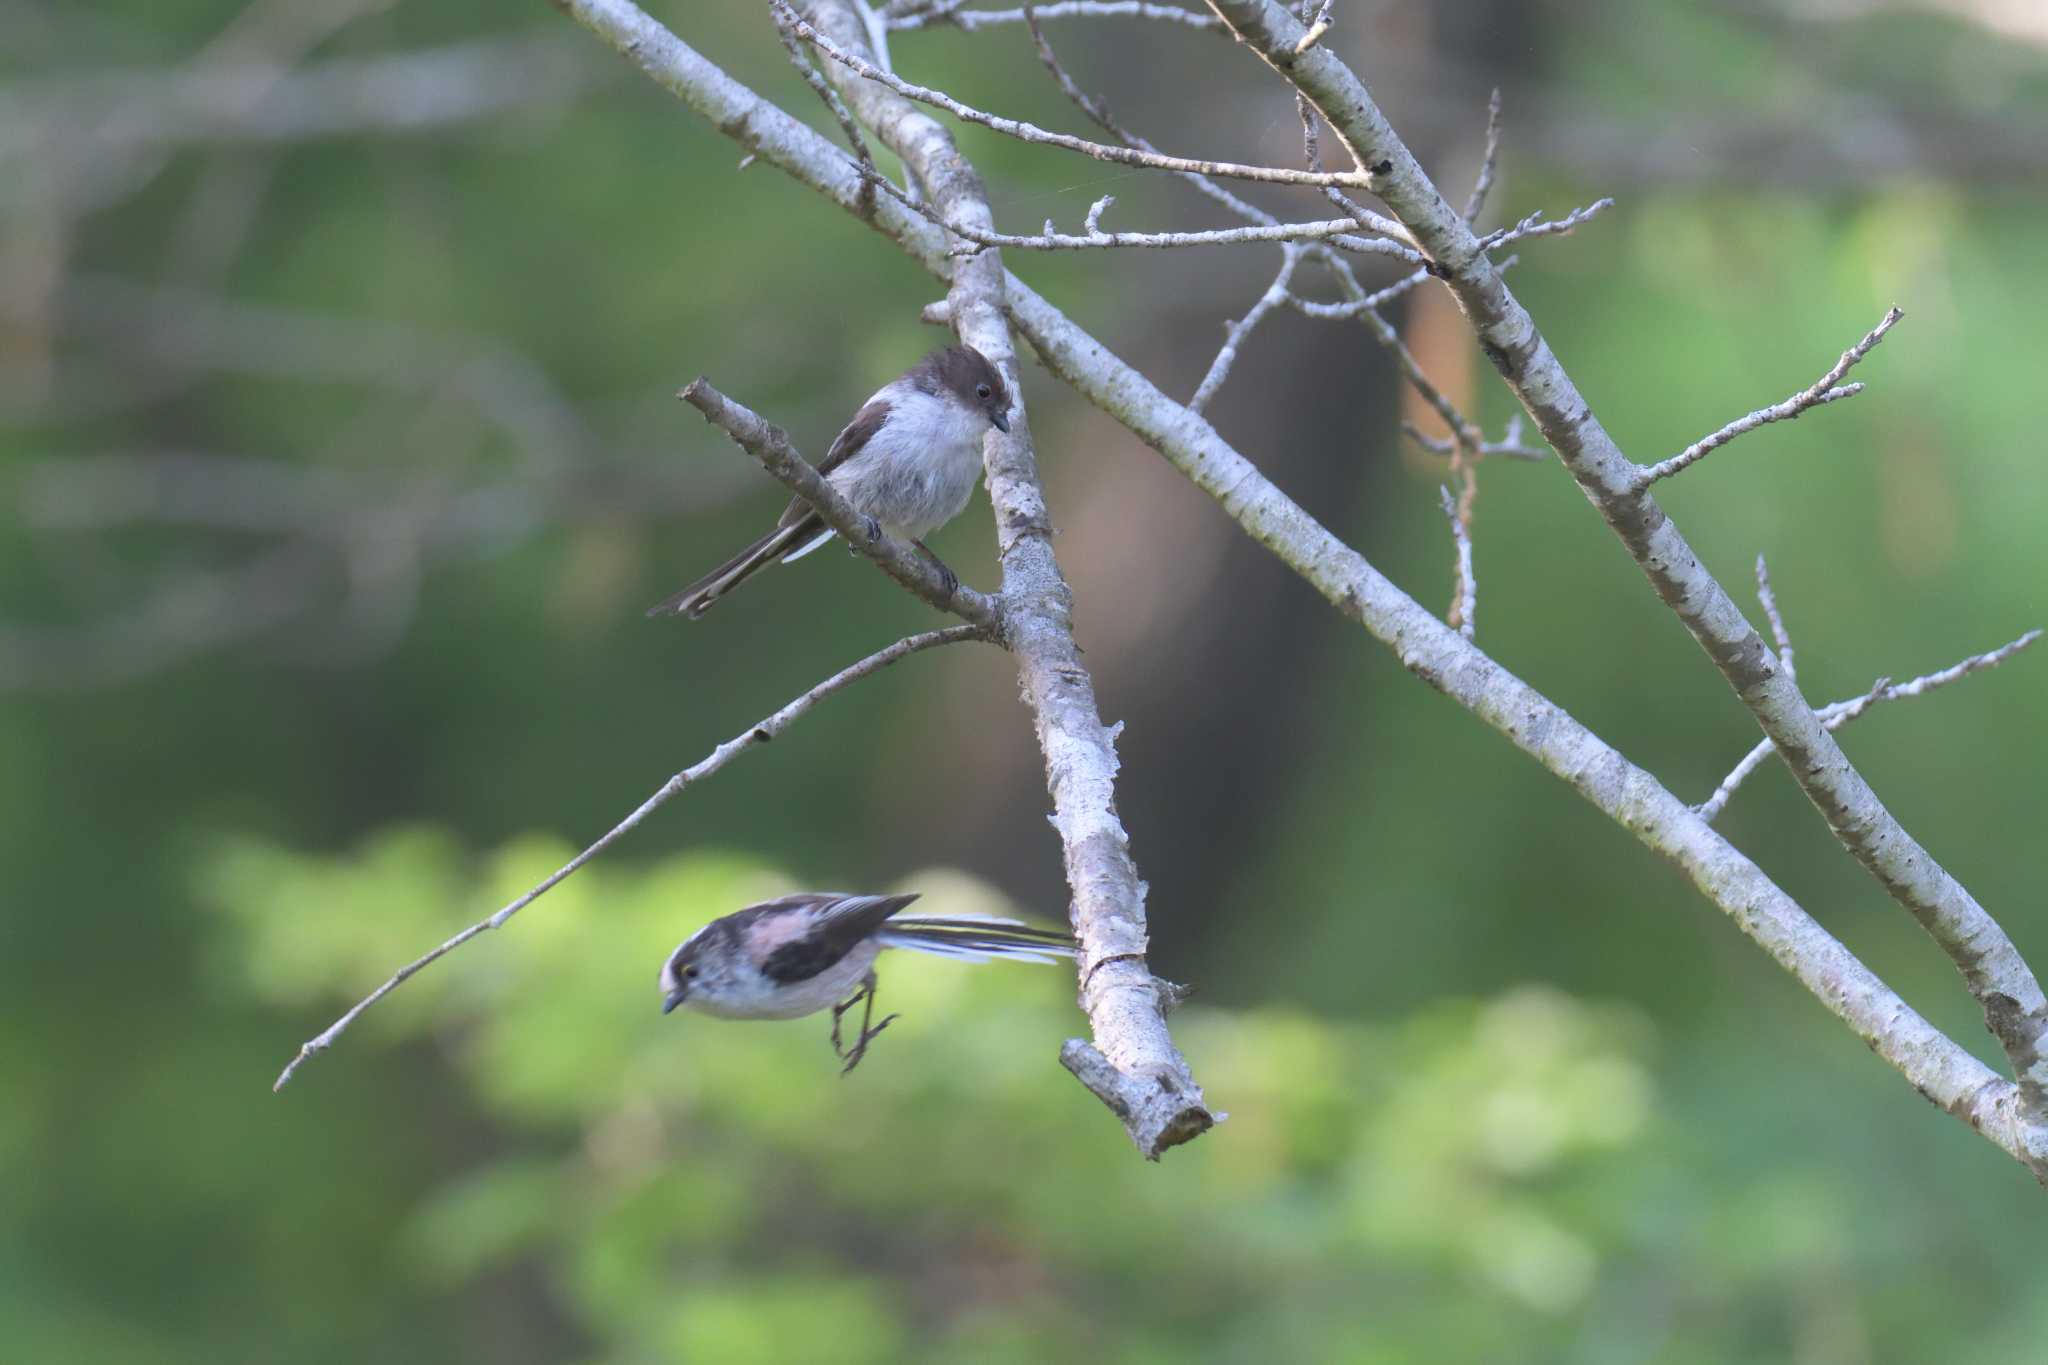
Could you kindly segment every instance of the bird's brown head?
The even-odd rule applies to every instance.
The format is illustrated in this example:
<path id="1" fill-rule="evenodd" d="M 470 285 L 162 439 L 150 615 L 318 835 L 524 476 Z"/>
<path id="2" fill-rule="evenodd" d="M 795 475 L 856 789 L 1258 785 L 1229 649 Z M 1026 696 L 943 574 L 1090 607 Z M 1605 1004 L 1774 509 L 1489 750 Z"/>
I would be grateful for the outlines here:
<path id="1" fill-rule="evenodd" d="M 998 430 L 1009 432 L 1010 397 L 1000 371 L 979 351 L 963 345 L 955 345 L 933 352 L 914 368 L 909 378 L 927 392 L 951 397 L 981 410 Z"/>

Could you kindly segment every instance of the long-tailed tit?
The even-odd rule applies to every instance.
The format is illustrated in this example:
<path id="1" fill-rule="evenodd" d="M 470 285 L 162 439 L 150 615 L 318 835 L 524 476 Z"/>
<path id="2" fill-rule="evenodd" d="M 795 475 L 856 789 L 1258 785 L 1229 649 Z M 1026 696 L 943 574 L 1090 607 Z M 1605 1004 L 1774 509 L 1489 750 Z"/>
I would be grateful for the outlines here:
<path id="1" fill-rule="evenodd" d="M 831 1008 L 833 1049 L 850 1073 L 870 1043 L 897 1015 L 872 1025 L 877 977 L 872 966 L 883 948 L 904 948 L 966 960 L 1004 959 L 1046 962 L 1075 954 L 1074 939 L 1064 933 L 993 918 L 892 918 L 918 898 L 915 894 L 889 896 L 805 892 L 751 906 L 710 922 L 675 949 L 659 975 L 665 1014 L 682 1005 L 719 1018 L 788 1020 Z M 841 1042 L 841 1016 L 865 1001 L 859 1037 L 849 1048 Z"/>
<path id="2" fill-rule="evenodd" d="M 983 440 L 990 428 L 1008 432 L 1010 399 L 1000 372 L 974 348 L 954 346 L 934 352 L 875 393 L 836 438 L 817 469 L 868 521 L 871 538 L 883 531 L 913 542 L 954 586 L 958 580 L 921 540 L 965 508 L 982 470 Z M 676 614 L 695 619 L 751 575 L 777 559 L 787 563 L 828 541 L 833 534 L 804 499 L 792 499 L 774 529 L 692 584 L 650 609 L 649 616 Z"/>

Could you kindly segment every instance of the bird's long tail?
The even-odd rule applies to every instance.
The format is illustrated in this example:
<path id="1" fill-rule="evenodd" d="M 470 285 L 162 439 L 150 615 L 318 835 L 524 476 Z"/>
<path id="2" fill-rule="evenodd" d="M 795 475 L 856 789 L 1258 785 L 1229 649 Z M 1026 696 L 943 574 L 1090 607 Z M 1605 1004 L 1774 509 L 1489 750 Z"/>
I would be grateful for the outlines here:
<path id="1" fill-rule="evenodd" d="M 751 544 L 723 564 L 650 609 L 648 616 L 681 615 L 693 620 L 700 617 L 718 600 L 768 564 L 801 548 L 821 530 L 814 514 L 790 526 L 779 527 Z"/>
<path id="2" fill-rule="evenodd" d="M 1014 920 L 976 917 L 948 918 L 909 917 L 891 919 L 875 938 L 884 945 L 961 959 L 980 961 L 999 959 L 1048 962 L 1075 955 L 1077 945 L 1067 933 L 1033 927 Z"/>

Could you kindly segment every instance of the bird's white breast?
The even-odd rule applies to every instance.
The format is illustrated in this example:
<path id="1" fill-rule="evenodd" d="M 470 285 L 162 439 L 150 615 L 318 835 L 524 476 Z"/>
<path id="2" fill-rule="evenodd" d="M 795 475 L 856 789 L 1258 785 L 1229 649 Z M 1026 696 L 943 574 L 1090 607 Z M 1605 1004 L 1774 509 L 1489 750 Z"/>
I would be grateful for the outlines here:
<path id="1" fill-rule="evenodd" d="M 826 1009 L 849 997 L 869 970 L 882 947 L 872 940 L 856 945 L 847 955 L 815 976 L 796 983 L 777 983 L 750 968 L 720 983 L 715 991 L 695 991 L 686 998 L 685 1007 L 714 1017 L 748 1019 L 794 1019 Z"/>
<path id="2" fill-rule="evenodd" d="M 874 397 L 891 405 L 887 419 L 865 446 L 830 475 L 830 480 L 861 512 L 873 517 L 895 536 L 918 540 L 952 519 L 964 508 L 980 475 L 983 439 L 992 426 L 981 410 L 907 386 L 889 385 Z"/>

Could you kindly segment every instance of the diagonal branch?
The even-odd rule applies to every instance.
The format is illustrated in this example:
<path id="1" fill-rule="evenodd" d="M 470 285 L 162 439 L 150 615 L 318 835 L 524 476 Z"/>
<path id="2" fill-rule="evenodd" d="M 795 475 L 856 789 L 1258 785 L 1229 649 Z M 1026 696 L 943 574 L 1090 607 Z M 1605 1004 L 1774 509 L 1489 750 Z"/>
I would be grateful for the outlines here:
<path id="1" fill-rule="evenodd" d="M 1883 677 L 1865 694 L 1825 705 L 1816 711 L 1831 732 L 1854 720 L 1879 703 L 1918 697 L 1974 673 L 1997 667 L 2041 638 L 2042 631 L 2036 628 L 1997 649 L 1968 658 L 1948 667 L 1899 685 Z M 1717 818 L 1739 787 L 1771 756 L 1776 747 L 1767 737 L 1757 743 L 1731 771 L 1707 800 L 1695 809 L 1707 822 Z M 1780 658 L 1789 658 L 1789 644 L 1781 643 Z"/>
<path id="2" fill-rule="evenodd" d="M 1472 544 L 1469 523 L 1469 508 L 1462 508 L 1447 486 L 1440 486 L 1440 502 L 1453 536 L 1455 553 L 1454 567 L 1455 599 L 1445 621 L 1469 642 L 1474 638 L 1476 627 L 1476 578 L 1474 573 Z"/>
<path id="3" fill-rule="evenodd" d="M 1645 771 L 1630 764 L 1565 712 L 1434 618 L 1282 493 L 1197 414 L 1190 413 L 1012 275 L 1004 287 L 1008 315 L 1049 370 L 1143 439 L 1218 503 L 1254 540 L 1270 549 L 1345 614 L 1395 651 L 1407 667 L 1526 752 L 1640 841 L 1674 863 L 1693 884 L 1921 1094 L 2018 1159 L 2033 1165 L 2037 1134 L 2015 1085 L 2002 1079 L 1920 1016 L 1751 862 Z M 849 212 L 858 214 L 861 182 L 847 158 L 825 139 L 727 75 L 627 0 L 555 0 L 640 69 L 741 145 Z M 956 266 L 944 233 L 887 203 L 870 222 L 939 279 L 951 279 Z"/>
<path id="4" fill-rule="evenodd" d="M 1029 123 L 983 112 L 934 89 L 904 81 L 852 49 L 855 43 L 866 46 L 865 32 L 844 35 L 845 42 L 835 43 L 790 9 L 782 0 L 770 0 L 778 16 L 787 14 L 792 31 L 843 67 L 907 99 L 922 103 L 1027 143 L 1061 148 L 1108 162 L 1176 172 L 1195 172 L 1211 176 L 1269 183 L 1321 186 L 1365 186 L 1368 177 L 1360 172 L 1319 174 L 1289 169 L 1159 155 L 1052 132 Z M 861 100 L 842 85 L 842 93 L 859 104 Z"/>
<path id="5" fill-rule="evenodd" d="M 1352 70 L 1325 46 L 1294 55 L 1304 26 L 1273 0 L 1210 0 L 1211 8 L 1269 65 L 1313 102 L 1357 163 L 1374 171 L 1373 188 L 1434 262 L 1478 333 L 1482 347 L 1563 463 L 1783 756 L 1790 771 L 1843 845 L 1930 934 L 1957 966 L 2007 1057 L 2025 1099 L 2029 1161 L 2048 1174 L 2048 997 L 2002 927 L 1895 819 L 1845 755 L 1756 632 L 1642 483 L 1640 466 L 1628 459 L 1598 419 L 1463 217 L 1446 202 Z"/>
<path id="6" fill-rule="evenodd" d="M 1115 729 L 1103 725 L 1090 678 L 1071 630 L 1071 594 L 1052 552 L 1052 528 L 1029 434 L 1005 308 L 1005 274 L 996 251 L 948 260 L 950 319 L 958 335 L 1003 370 L 1019 400 L 1011 434 L 990 436 L 984 460 L 1002 564 L 1005 640 L 1015 657 L 1044 758 L 1072 901 L 1070 914 L 1079 943 L 1080 996 L 1096 1041 L 1071 1040 L 1061 1058 L 1117 1115 L 1148 1159 L 1201 1134 L 1215 1122 L 1191 1073 L 1164 1026 L 1169 995 L 1147 969 L 1144 893 L 1115 805 Z M 936 120 L 891 91 L 840 72 L 840 89 L 857 114 L 911 169 L 944 221 L 986 229 L 993 219 L 980 178 Z M 866 35 L 850 0 L 815 0 L 807 9 L 814 23 L 850 54 L 865 49 Z"/>
<path id="7" fill-rule="evenodd" d="M 1003 631 L 1001 603 L 962 584 L 951 584 L 930 559 L 876 528 L 795 450 L 786 432 L 718 391 L 700 376 L 677 394 L 763 464 L 768 471 L 808 503 L 847 544 L 868 557 L 914 595 L 942 611 L 949 611 L 999 637 Z"/>
<path id="8" fill-rule="evenodd" d="M 1759 553 L 1756 564 L 1756 574 L 1758 598 L 1772 629 L 1779 665 L 1788 678 L 1796 679 L 1795 653 L 1789 632 L 1780 613 L 1764 555 Z"/>
<path id="9" fill-rule="evenodd" d="M 1878 1055 L 1904 1075 L 1918 1092 L 2021 1161 L 2029 1163 L 2030 1138 L 2017 1091 L 1919 1015 L 1752 862 L 1646 771 L 1630 763 L 1548 698 L 1517 678 L 1399 589 L 1267 479 L 1199 415 L 1189 412 L 1025 286 L 1011 279 L 1012 317 L 1049 370 L 1156 450 L 1345 615 L 1394 651 L 1408 670 L 1476 716 L 1671 863 Z"/>
<path id="10" fill-rule="evenodd" d="M 552 874 L 490 916 L 475 923 L 402 968 L 313 1039 L 306 1042 L 279 1075 L 272 1089 L 281 1090 L 307 1060 L 329 1048 L 358 1017 L 427 966 L 487 931 L 504 926 L 513 916 L 599 855 L 684 789 L 719 771 L 747 749 L 773 741 L 827 697 L 907 656 L 941 645 L 992 638 L 980 625 L 960 625 L 907 637 L 829 677 L 714 750 L 696 764 L 674 775 L 628 816 Z"/>
<path id="11" fill-rule="evenodd" d="M 1755 411 L 1728 424 L 1670 458 L 1642 469 L 1637 477 L 1642 488 L 1676 474 L 1737 437 L 1768 423 L 1793 419 L 1812 408 L 1861 393 L 1863 383 L 1839 384 L 1845 373 L 1868 354 L 1903 316 L 1899 308 L 1893 306 L 1871 332 L 1842 354 L 1836 364 L 1813 385 L 1781 402 Z"/>
<path id="12" fill-rule="evenodd" d="M 1025 21 L 1034 8 L 1038 17 L 1050 19 L 1081 17 L 1131 17 L 1221 32 L 1226 30 L 1214 16 L 1145 0 L 1073 0 L 1009 10 L 966 10 L 959 7 L 965 0 L 939 0 L 928 9 L 889 17 L 889 27 L 895 31 L 950 24 L 971 32 L 986 27 Z"/>
<path id="13" fill-rule="evenodd" d="M 1243 317 L 1228 325 L 1225 341 L 1188 403 L 1191 410 L 1199 412 L 1204 408 L 1224 382 L 1235 363 L 1243 342 L 1267 315 L 1283 305 L 1288 297 L 1292 278 L 1303 254 L 1292 245 L 1284 247 L 1282 263 L 1271 284 Z"/>

